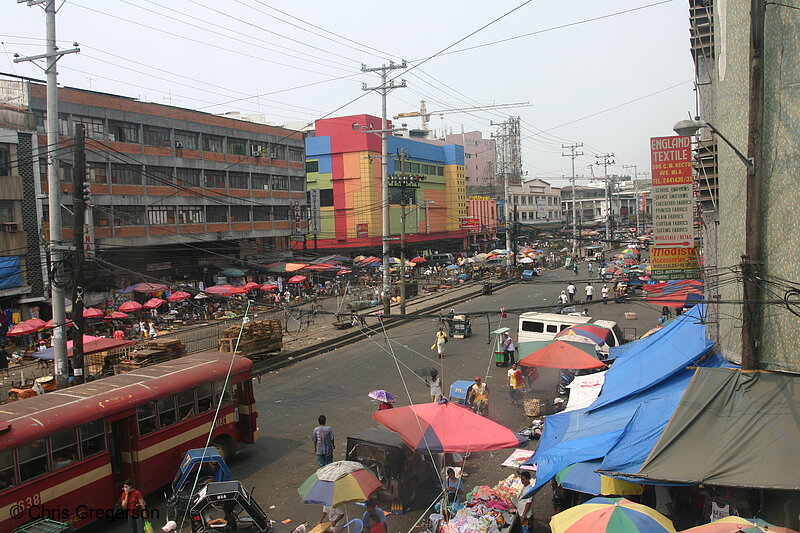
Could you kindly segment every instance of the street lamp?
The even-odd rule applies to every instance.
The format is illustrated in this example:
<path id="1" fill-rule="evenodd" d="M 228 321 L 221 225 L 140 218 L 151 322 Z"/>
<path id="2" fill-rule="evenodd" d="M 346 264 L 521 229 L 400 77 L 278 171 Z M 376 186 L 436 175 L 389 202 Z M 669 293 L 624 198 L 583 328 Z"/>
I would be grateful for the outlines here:
<path id="1" fill-rule="evenodd" d="M 751 176 L 755 174 L 755 166 L 754 159 L 746 156 L 739 150 L 716 128 L 712 124 L 700 120 L 697 118 L 693 120 L 683 120 L 674 124 L 673 129 L 679 136 L 692 136 L 696 134 L 699 129 L 706 127 L 722 139 L 734 152 L 746 166 L 748 175 Z"/>

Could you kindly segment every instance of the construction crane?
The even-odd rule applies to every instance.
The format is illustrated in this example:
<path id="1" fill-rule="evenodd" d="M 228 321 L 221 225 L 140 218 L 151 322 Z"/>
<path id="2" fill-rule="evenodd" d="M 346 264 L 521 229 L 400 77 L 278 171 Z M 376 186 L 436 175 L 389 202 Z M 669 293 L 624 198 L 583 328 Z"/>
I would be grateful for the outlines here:
<path id="1" fill-rule="evenodd" d="M 431 115 L 439 115 L 477 111 L 514 108 L 525 107 L 529 107 L 533 105 L 528 102 L 524 102 L 503 104 L 498 104 L 460 108 L 447 109 L 434 111 L 428 111 L 426 107 L 426 101 L 421 99 L 419 111 L 403 113 L 400 113 L 394 116 L 394 119 L 417 117 L 421 117 L 421 129 L 427 132 Z"/>

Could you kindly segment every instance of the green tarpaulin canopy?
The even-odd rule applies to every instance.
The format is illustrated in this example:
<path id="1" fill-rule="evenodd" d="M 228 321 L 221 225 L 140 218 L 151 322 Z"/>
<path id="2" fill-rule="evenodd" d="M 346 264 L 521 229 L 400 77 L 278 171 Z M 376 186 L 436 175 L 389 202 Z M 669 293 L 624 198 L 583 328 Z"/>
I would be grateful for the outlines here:
<path id="1" fill-rule="evenodd" d="M 746 371 L 728 368 L 698 368 L 672 419 L 639 473 L 633 477 L 667 482 L 790 490 L 800 490 L 800 376 L 766 371 Z"/>

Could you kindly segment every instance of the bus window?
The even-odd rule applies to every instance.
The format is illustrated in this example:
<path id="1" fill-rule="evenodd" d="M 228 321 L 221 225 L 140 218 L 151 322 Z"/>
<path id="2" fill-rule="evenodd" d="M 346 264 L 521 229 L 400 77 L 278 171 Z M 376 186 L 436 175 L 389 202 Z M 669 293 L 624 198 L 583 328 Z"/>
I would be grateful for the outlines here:
<path id="1" fill-rule="evenodd" d="M 151 402 L 142 405 L 137 408 L 137 414 L 139 434 L 141 436 L 148 434 L 156 430 L 157 428 L 155 403 Z"/>
<path id="2" fill-rule="evenodd" d="M 20 482 L 26 481 L 40 475 L 48 472 L 47 450 L 45 439 L 39 439 L 17 449 L 19 463 L 20 477 Z"/>
<path id="3" fill-rule="evenodd" d="M 189 418 L 195 414 L 194 395 L 194 389 L 183 391 L 177 394 L 178 420 L 184 420 Z"/>
<path id="4" fill-rule="evenodd" d="M 77 434 L 75 427 L 55 434 L 50 437 L 52 454 L 52 461 L 53 469 L 57 469 L 71 464 L 79 458 Z"/>
<path id="5" fill-rule="evenodd" d="M 527 321 L 523 321 L 521 325 L 522 331 L 541 333 L 544 331 L 544 323 L 542 322 Z"/>
<path id="6" fill-rule="evenodd" d="M 0 491 L 16 484 L 14 468 L 13 450 L 4 450 L 0 452 Z"/>
<path id="7" fill-rule="evenodd" d="M 84 458 L 100 452 L 106 450 L 106 445 L 104 429 L 104 425 L 102 420 L 96 420 L 80 427 L 80 433 L 82 452 Z"/>
<path id="8" fill-rule="evenodd" d="M 197 399 L 198 413 L 206 412 L 213 407 L 212 399 L 213 393 L 211 384 L 205 384 L 197 387 Z"/>
<path id="9" fill-rule="evenodd" d="M 166 427 L 175 423 L 176 419 L 175 406 L 175 400 L 174 396 L 168 396 L 157 401 L 158 406 L 159 422 L 160 428 Z"/>
<path id="10" fill-rule="evenodd" d="M 547 332 L 550 333 L 557 333 L 558 331 L 557 326 L 553 324 L 547 324 L 546 327 Z"/>
<path id="11" fill-rule="evenodd" d="M 229 382 L 227 389 L 223 392 L 224 381 L 214 383 L 214 391 L 215 405 L 221 403 L 227 403 L 233 401 L 232 385 Z M 222 401 L 219 400 L 222 395 Z"/>

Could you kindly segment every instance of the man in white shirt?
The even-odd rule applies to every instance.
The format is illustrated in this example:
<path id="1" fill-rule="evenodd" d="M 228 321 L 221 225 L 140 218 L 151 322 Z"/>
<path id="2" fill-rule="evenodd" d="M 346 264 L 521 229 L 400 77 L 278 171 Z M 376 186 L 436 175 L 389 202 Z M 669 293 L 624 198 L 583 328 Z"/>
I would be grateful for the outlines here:
<path id="1" fill-rule="evenodd" d="M 516 501 L 517 514 L 522 528 L 522 533 L 528 533 L 532 530 L 533 508 L 533 499 L 532 495 L 526 498 L 524 497 L 531 489 L 530 483 L 531 479 L 531 474 L 527 471 L 523 471 L 519 474 L 523 486 L 515 499 Z"/>
<path id="2" fill-rule="evenodd" d="M 591 283 L 588 283 L 585 289 L 586 295 L 586 301 L 588 302 L 593 300 L 594 288 Z"/>
<path id="3" fill-rule="evenodd" d="M 574 300 L 576 292 L 576 286 L 572 283 L 570 282 L 567 287 L 567 291 L 568 297 L 570 303 L 574 302 Z"/>
<path id="4" fill-rule="evenodd" d="M 608 299 L 609 289 L 606 284 L 602 286 L 601 292 L 604 304 L 607 304 Z"/>

